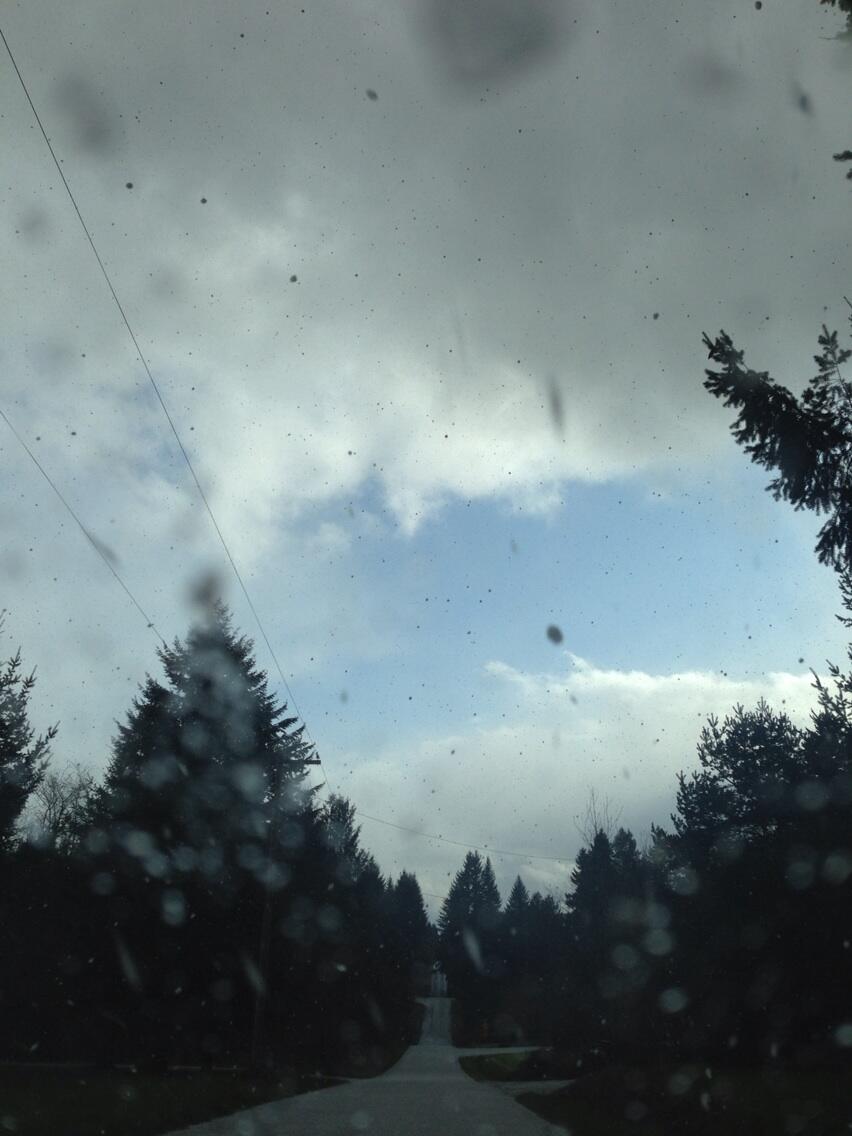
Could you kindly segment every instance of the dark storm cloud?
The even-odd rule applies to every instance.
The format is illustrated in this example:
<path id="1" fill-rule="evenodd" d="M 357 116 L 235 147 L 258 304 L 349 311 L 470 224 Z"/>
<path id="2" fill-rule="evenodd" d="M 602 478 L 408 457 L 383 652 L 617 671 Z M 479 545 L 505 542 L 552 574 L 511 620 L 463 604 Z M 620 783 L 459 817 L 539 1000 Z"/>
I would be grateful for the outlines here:
<path id="1" fill-rule="evenodd" d="M 520 367 L 542 383 L 549 372 L 563 375 L 565 413 L 607 421 L 621 445 L 637 446 L 665 410 L 716 418 L 700 387 L 700 329 L 734 319 L 764 347 L 766 314 L 784 313 L 785 330 L 811 334 L 816 311 L 842 289 L 828 253 L 841 232 L 833 204 L 813 205 L 835 176 L 826 159 L 840 128 L 840 100 L 818 96 L 836 81 L 829 71 L 804 75 L 831 46 L 820 40 L 815 20 L 743 10 L 738 3 L 643 10 L 625 3 L 563 5 L 503 0 L 426 1 L 397 8 L 374 4 L 266 8 L 263 4 L 115 9 L 84 26 L 85 3 L 70 13 L 38 0 L 17 12 L 13 29 L 24 61 L 64 78 L 55 88 L 56 140 L 73 174 L 87 178 L 89 212 L 122 227 L 113 253 L 176 283 L 194 260 L 246 225 L 282 224 L 282 201 L 302 197 L 315 220 L 316 232 L 294 229 L 292 262 L 280 267 L 285 280 L 298 273 L 303 320 L 330 321 L 344 339 L 393 343 L 430 365 L 450 363 L 446 328 L 463 321 L 468 365 Z M 838 124 L 815 126 L 788 95 L 805 81 L 811 106 L 827 104 Z M 665 336 L 650 335 L 644 319 L 664 307 L 671 315 Z M 445 82 L 447 68 L 480 96 L 456 100 Z M 627 399 L 638 367 L 654 377 L 639 399 Z M 67 26 L 47 43 L 36 32 L 43 18 Z M 122 138 L 122 152 L 88 172 L 85 154 L 107 156 Z M 819 263 L 819 303 L 803 300 Z M 783 254 L 774 236 L 780 229 L 792 246 Z M 116 200 L 127 180 L 135 190 Z M 374 104 L 363 91 L 382 91 Z"/>
<path id="2" fill-rule="evenodd" d="M 842 46 L 819 39 L 819 11 L 759 13 L 733 1 L 638 10 L 634 4 L 419 0 L 397 7 L 374 3 L 266 7 L 259 3 L 95 8 L 33 0 L 10 15 L 9 30 L 62 161 L 157 360 L 176 376 L 176 360 L 215 383 L 245 372 L 256 398 L 287 372 L 287 391 L 342 389 L 333 376 L 346 369 L 365 404 L 388 389 L 388 405 L 456 422 L 454 444 L 466 429 L 471 446 L 394 462 L 392 450 L 422 440 L 423 431 L 374 438 L 379 417 L 359 413 L 357 397 L 336 407 L 359 457 L 382 445 L 389 494 L 402 503 L 431 493 L 424 467 L 438 471 L 434 495 L 502 490 L 694 460 L 723 442 L 723 415 L 701 389 L 700 330 L 728 326 L 759 364 L 783 369 L 809 359 L 824 307 L 842 294 L 848 201 L 829 158 L 846 123 L 831 61 Z M 22 328 L 35 310 L 75 359 L 83 337 L 103 358 L 86 373 L 109 389 L 108 357 L 126 360 L 127 344 L 64 202 L 52 186 L 25 107 L 9 84 L 10 120 L 27 143 L 18 211 L 47 208 L 59 226 L 19 296 Z M 467 481 L 474 452 L 513 472 Z M 516 415 L 515 439 L 497 419 L 506 398 L 533 409 Z M 479 94 L 463 99 L 446 79 L 447 68 Z M 803 114 L 789 91 L 803 90 L 821 114 Z M 78 330 L 80 287 L 88 287 L 85 330 Z M 526 458 L 508 461 L 513 441 Z M 389 387 L 401 369 L 409 385 Z M 39 282 L 57 281 L 48 298 Z"/>

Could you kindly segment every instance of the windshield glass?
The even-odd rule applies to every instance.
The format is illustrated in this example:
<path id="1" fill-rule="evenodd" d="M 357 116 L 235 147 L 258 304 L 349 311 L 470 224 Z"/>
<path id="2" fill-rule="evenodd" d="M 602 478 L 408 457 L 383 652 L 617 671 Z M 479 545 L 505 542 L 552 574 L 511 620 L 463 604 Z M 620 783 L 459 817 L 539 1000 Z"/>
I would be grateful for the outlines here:
<path id="1" fill-rule="evenodd" d="M 164 1136 L 201 1123 L 205 1132 L 531 1133 L 545 1131 L 845 1132 L 852 1037 L 852 480 L 852 38 L 852 2 L 475 0 L 115 3 L 26 0 L 0 13 L 0 135 L 4 144 L 0 407 L 0 1133 Z"/>

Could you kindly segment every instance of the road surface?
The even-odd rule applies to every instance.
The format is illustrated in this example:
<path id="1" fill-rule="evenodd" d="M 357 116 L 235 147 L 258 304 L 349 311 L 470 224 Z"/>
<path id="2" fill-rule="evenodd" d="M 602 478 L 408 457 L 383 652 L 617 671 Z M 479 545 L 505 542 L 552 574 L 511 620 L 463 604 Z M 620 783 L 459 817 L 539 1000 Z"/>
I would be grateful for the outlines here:
<path id="1" fill-rule="evenodd" d="M 494 1086 L 467 1078 L 458 1064 L 459 1057 L 476 1051 L 455 1049 L 449 1040 L 450 1000 L 446 998 L 424 998 L 426 1010 L 420 1044 L 410 1047 L 401 1060 L 383 1075 L 293 1097 L 188 1128 L 170 1136 L 363 1136 L 557 1136 L 565 1136 L 564 1131 L 537 1117 Z"/>

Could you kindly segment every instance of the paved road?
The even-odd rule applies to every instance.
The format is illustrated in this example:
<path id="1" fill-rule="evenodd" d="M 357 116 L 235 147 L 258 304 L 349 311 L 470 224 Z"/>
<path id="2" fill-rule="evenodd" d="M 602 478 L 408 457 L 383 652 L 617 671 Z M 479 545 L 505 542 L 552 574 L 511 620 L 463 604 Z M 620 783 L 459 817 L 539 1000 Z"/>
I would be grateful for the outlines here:
<path id="1" fill-rule="evenodd" d="M 564 1130 L 543 1121 L 491 1085 L 473 1081 L 462 1072 L 457 1058 L 474 1051 L 454 1049 L 449 1040 L 449 998 L 425 998 L 426 1012 L 420 1044 L 411 1047 L 397 1064 L 384 1075 L 267 1104 L 228 1117 L 191 1127 L 173 1136 L 379 1136 L 564 1136 Z"/>

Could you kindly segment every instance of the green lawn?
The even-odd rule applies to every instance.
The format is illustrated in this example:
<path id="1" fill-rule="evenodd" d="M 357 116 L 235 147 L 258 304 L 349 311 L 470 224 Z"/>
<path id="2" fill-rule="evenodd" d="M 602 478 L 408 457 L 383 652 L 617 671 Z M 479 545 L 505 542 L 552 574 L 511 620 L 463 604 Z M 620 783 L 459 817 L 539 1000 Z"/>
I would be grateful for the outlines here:
<path id="1" fill-rule="evenodd" d="M 852 1128 L 852 1080 L 849 1069 L 811 1070 L 712 1069 L 709 1078 L 703 1067 L 671 1065 L 651 1067 L 613 1067 L 583 1076 L 568 1088 L 543 1095 L 525 1094 L 518 1100 L 544 1118 L 569 1130 L 575 1136 L 743 1136 L 848 1136 Z"/>
<path id="2" fill-rule="evenodd" d="M 487 1055 L 464 1057 L 460 1059 L 461 1069 L 475 1080 L 492 1081 L 527 1081 L 570 1080 L 576 1078 L 582 1073 L 591 1071 L 590 1064 L 596 1059 L 587 1055 L 584 1060 L 579 1060 L 576 1054 L 568 1052 L 558 1052 L 545 1047 L 523 1053 L 508 1053 L 497 1051 Z"/>
<path id="3" fill-rule="evenodd" d="M 496 1050 L 493 1054 L 460 1058 L 460 1064 L 464 1072 L 475 1080 L 484 1081 L 509 1081 L 521 1079 L 539 1079 L 534 1076 L 527 1077 L 518 1075 L 527 1066 L 530 1053 L 502 1053 Z"/>
<path id="4" fill-rule="evenodd" d="M 58 1136 L 71 1133 L 75 1136 L 155 1136 L 199 1122 L 313 1088 L 335 1083 L 330 1080 L 252 1077 L 246 1073 L 209 1072 L 129 1073 L 113 1071 L 1 1068 L 0 1073 L 0 1133 L 18 1136 Z"/>

